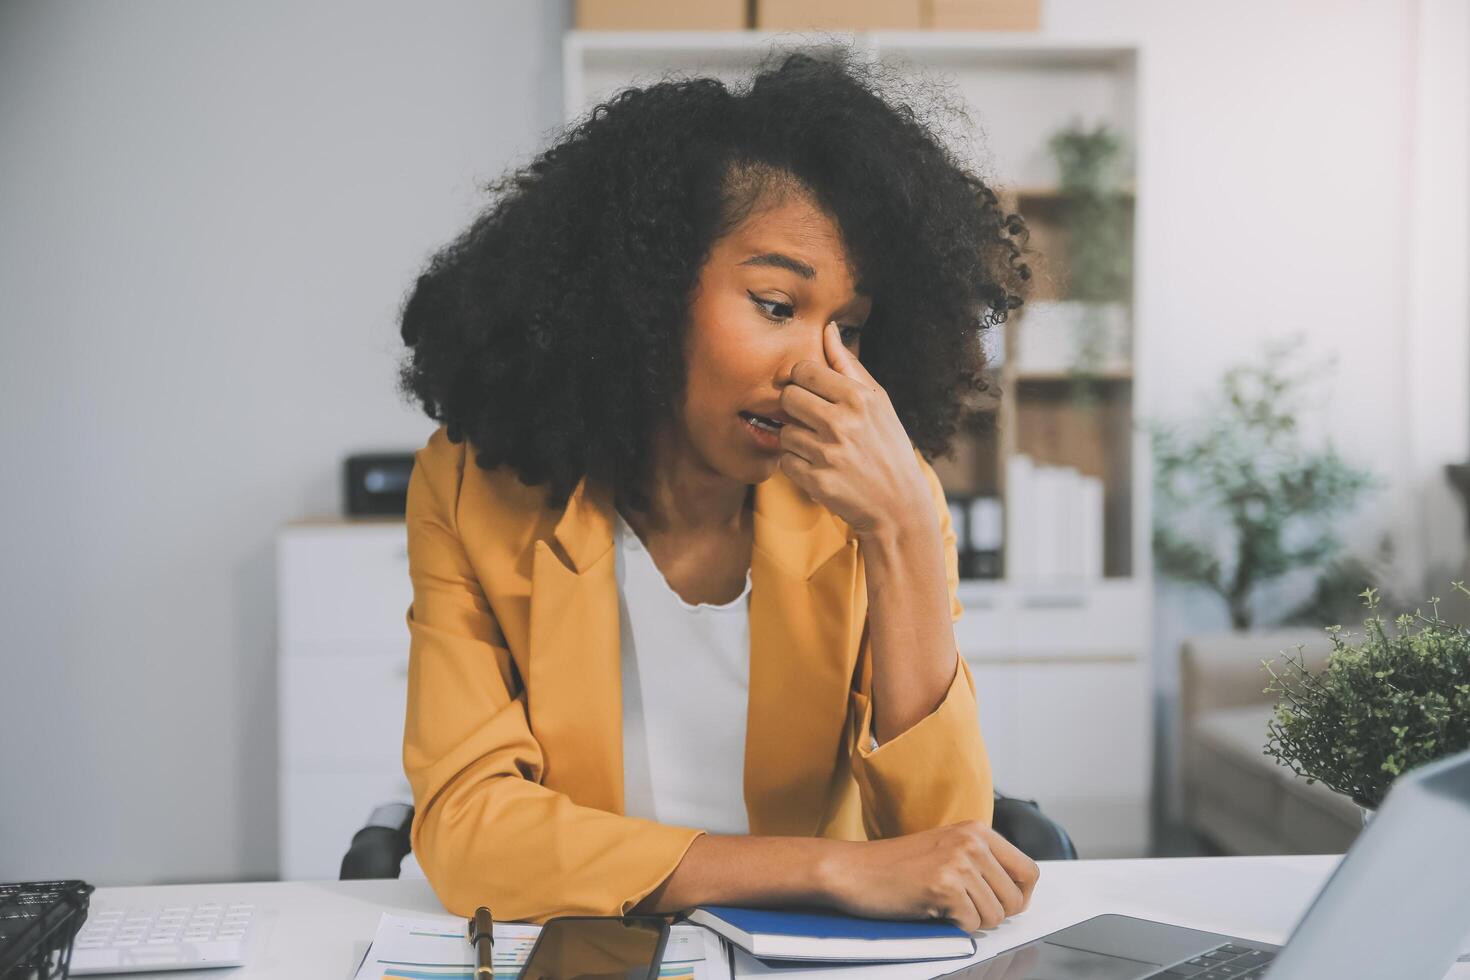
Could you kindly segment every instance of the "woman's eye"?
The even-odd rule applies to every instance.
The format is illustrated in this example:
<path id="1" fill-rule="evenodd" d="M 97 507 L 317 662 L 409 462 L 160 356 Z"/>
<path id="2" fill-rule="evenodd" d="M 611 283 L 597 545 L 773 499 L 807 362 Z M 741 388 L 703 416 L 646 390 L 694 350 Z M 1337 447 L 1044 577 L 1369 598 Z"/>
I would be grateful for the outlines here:
<path id="1" fill-rule="evenodd" d="M 753 294 L 749 294 L 752 301 L 768 318 L 778 320 L 788 319 L 795 313 L 792 305 L 778 301 L 763 299 Z"/>
<path id="2" fill-rule="evenodd" d="M 750 299 L 762 312 L 768 318 L 774 320 L 783 320 L 790 319 L 794 314 L 794 305 L 779 301 L 764 299 L 752 293 L 748 293 Z M 861 335 L 863 328 L 859 326 L 841 326 L 839 330 L 842 343 L 849 346 L 857 342 Z"/>

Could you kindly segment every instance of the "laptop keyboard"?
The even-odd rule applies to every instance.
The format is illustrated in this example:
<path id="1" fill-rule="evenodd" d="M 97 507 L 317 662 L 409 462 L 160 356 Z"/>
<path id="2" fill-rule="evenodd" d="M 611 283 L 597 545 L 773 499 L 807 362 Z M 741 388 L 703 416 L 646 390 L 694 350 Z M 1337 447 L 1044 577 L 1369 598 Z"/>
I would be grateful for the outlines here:
<path id="1" fill-rule="evenodd" d="M 1146 980 L 1242 980 L 1261 977 L 1275 956 L 1273 952 L 1227 943 L 1174 966 L 1150 975 Z"/>

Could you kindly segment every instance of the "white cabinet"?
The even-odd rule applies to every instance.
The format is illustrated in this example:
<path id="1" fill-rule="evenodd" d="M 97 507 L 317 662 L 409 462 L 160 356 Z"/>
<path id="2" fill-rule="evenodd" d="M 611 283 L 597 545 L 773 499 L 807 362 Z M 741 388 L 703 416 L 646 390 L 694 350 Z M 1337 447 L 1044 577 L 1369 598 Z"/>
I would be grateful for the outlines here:
<path id="1" fill-rule="evenodd" d="M 1149 748 L 1150 710 L 1147 673 L 1140 661 L 1044 662 L 1037 664 L 969 662 L 976 686 L 981 724 L 997 788 L 1008 795 L 1037 800 L 1046 813 L 1068 830 L 1083 858 L 1140 856 L 1148 850 Z"/>
<path id="2" fill-rule="evenodd" d="M 967 609 L 956 627 L 957 642 L 974 676 L 981 724 L 997 787 L 1007 795 L 1033 799 L 1071 834 L 1082 858 L 1142 856 L 1148 852 L 1151 769 L 1152 688 L 1147 658 L 1149 611 L 1143 585 L 1133 580 L 1109 580 L 1074 591 L 1037 589 L 994 583 L 962 583 L 961 597 Z"/>
<path id="3" fill-rule="evenodd" d="M 402 768 L 402 737 L 405 711 L 409 641 L 406 614 L 413 597 L 408 572 L 405 525 L 400 520 L 312 521 L 287 525 L 277 538 L 278 595 L 279 825 L 281 879 L 336 879 L 351 838 L 378 804 L 411 801 L 411 792 Z M 417 865 L 406 860 L 403 873 L 412 875 Z"/>

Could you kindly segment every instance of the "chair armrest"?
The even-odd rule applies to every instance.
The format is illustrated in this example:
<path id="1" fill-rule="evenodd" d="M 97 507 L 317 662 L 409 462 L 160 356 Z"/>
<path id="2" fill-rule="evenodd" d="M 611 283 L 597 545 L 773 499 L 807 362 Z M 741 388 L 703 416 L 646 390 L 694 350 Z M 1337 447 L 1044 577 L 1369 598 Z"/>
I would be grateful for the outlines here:
<path id="1" fill-rule="evenodd" d="M 411 850 L 409 831 L 415 809 L 409 804 L 395 803 L 376 807 L 364 827 L 357 831 L 342 861 L 339 880 L 378 879 L 398 878 L 402 860 Z"/>

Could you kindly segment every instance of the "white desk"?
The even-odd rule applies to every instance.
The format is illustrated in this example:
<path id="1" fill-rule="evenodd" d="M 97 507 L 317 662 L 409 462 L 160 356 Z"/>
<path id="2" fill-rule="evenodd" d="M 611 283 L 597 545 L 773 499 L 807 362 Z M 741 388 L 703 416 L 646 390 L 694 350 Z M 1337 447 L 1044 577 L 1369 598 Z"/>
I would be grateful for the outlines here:
<path id="1" fill-rule="evenodd" d="M 1284 943 L 1294 923 L 1341 857 L 1311 856 L 1113 860 L 1042 863 L 1042 874 L 1030 908 L 980 939 L 1001 951 L 1102 912 L 1124 913 L 1276 944 Z M 336 980 L 350 978 L 371 939 L 381 912 L 444 914 L 443 910 L 425 880 L 404 879 L 383 881 L 250 883 L 98 888 L 92 897 L 93 908 L 247 901 L 257 906 L 255 930 L 247 967 L 231 970 L 185 971 L 146 975 L 158 978 Z M 1446 977 L 1470 979 L 1470 963 L 1459 963 Z"/>

